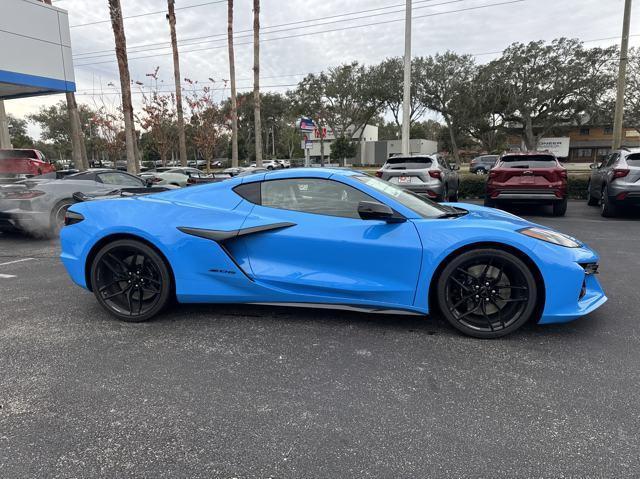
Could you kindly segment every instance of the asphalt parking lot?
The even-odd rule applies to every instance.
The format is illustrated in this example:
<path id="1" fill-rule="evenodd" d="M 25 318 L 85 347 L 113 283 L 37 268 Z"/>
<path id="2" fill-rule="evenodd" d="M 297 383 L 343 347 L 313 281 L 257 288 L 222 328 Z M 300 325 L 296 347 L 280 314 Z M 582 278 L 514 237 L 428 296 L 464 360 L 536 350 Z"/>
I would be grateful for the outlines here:
<path id="1" fill-rule="evenodd" d="M 92 295 L 72 285 L 59 261 L 57 242 L 0 233 L 0 477 L 518 477 L 637 477 L 640 473 L 640 215 L 608 220 L 582 202 L 571 202 L 566 218 L 553 218 L 541 209 L 523 209 L 517 213 L 580 238 L 601 253 L 601 279 L 610 301 L 595 313 L 569 325 L 529 326 L 509 337 L 491 342 L 462 337 L 436 318 L 372 315 L 335 311 L 235 306 L 180 306 L 147 324 L 126 324 L 115 321 L 100 308 Z"/>

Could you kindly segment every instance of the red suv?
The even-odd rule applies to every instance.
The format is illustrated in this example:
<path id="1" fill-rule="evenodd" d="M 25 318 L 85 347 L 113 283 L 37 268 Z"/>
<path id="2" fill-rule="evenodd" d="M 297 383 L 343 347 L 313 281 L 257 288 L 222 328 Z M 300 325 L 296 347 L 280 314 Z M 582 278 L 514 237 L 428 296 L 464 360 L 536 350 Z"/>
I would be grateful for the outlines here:
<path id="1" fill-rule="evenodd" d="M 490 171 L 486 187 L 485 206 L 493 207 L 509 203 L 535 203 L 552 205 L 554 216 L 562 216 L 566 213 L 568 192 L 567 185 L 567 171 L 552 153 L 545 152 L 504 153 Z"/>

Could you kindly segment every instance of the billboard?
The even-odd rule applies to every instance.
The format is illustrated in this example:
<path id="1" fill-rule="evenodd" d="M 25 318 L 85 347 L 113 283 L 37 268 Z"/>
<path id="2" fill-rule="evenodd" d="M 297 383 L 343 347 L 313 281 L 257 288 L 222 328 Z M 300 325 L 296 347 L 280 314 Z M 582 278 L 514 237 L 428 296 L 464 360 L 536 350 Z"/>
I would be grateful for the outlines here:
<path id="1" fill-rule="evenodd" d="M 0 99 L 10 99 L 52 93 L 75 91 L 75 83 L 68 16 L 66 11 L 34 0 L 2 0 L 0 19 Z"/>
<path id="2" fill-rule="evenodd" d="M 548 151 L 554 155 L 559 158 L 567 158 L 569 155 L 570 137 L 557 137 L 555 138 L 542 138 L 538 141 L 537 150 L 540 151 Z"/>

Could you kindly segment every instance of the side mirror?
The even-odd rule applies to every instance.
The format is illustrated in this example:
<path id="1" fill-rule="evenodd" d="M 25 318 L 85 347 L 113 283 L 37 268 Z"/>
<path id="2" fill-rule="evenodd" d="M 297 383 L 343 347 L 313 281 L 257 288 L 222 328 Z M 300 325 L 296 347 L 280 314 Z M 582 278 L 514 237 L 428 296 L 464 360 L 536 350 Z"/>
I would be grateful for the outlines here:
<path id="1" fill-rule="evenodd" d="M 358 215 L 364 220 L 381 220 L 391 223 L 404 222 L 405 218 L 397 214 L 388 206 L 381 203 L 369 201 L 361 201 L 358 205 Z"/>

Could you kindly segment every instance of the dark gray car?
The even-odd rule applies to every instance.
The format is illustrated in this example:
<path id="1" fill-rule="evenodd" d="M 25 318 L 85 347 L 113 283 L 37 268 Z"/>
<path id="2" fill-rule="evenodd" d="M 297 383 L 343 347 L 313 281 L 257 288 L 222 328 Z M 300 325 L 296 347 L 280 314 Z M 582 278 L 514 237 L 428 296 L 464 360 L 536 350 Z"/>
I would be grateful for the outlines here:
<path id="1" fill-rule="evenodd" d="M 92 170 L 67 176 L 62 179 L 40 178 L 36 177 L 17 183 L 0 187 L 0 229 L 17 229 L 40 235 L 46 235 L 55 234 L 63 224 L 65 212 L 70 205 L 76 202 L 72 195 L 77 192 L 88 194 L 103 194 L 124 188 L 143 188 L 147 186 L 146 181 L 122 171 L 114 170 Z"/>
<path id="2" fill-rule="evenodd" d="M 627 205 L 640 205 L 640 148 L 622 149 L 613 152 L 600 163 L 591 165 L 592 171 L 588 188 L 588 204 L 592 206 L 600 205 L 602 216 L 607 217 L 615 216 L 621 207 Z"/>
<path id="3" fill-rule="evenodd" d="M 481 175 L 486 175 L 489 171 L 496 163 L 499 158 L 499 155 L 481 155 L 471 160 L 469 168 L 470 173 Z"/>
<path id="4" fill-rule="evenodd" d="M 458 165 L 448 162 L 444 157 L 437 155 L 413 155 L 411 156 L 397 156 L 389 158 L 382 168 L 375 173 L 377 177 L 416 193 L 438 201 L 457 201 L 458 197 L 459 185 Z"/>

